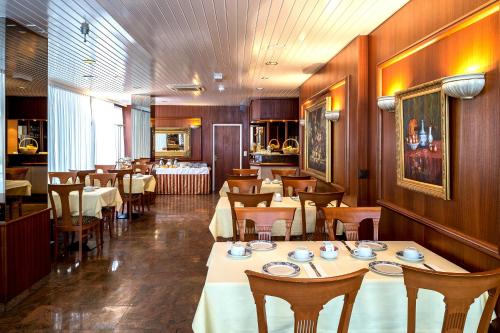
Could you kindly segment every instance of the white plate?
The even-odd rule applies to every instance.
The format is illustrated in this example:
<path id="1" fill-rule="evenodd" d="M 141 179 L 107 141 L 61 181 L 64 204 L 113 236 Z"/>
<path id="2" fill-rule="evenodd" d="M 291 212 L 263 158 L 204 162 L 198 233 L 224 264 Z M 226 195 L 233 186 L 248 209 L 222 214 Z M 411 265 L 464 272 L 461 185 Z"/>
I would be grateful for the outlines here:
<path id="1" fill-rule="evenodd" d="M 299 196 L 291 196 L 290 198 L 295 201 L 300 201 L 300 200 Z"/>
<path id="2" fill-rule="evenodd" d="M 364 257 L 355 255 L 353 252 L 350 252 L 351 256 L 357 259 L 362 260 L 372 260 L 376 258 L 377 256 L 375 252 L 372 253 L 372 256 L 368 257 Z"/>
<path id="3" fill-rule="evenodd" d="M 236 255 L 232 255 L 229 249 L 227 252 L 227 256 L 232 259 L 246 259 L 251 257 L 252 252 L 251 250 L 247 248 L 245 251 L 245 254 L 241 256 Z"/>
<path id="4" fill-rule="evenodd" d="M 385 261 L 374 261 L 369 264 L 369 269 L 374 272 L 382 275 L 393 276 L 401 276 L 403 275 L 403 271 L 400 264 L 396 263 L 397 262 Z"/>
<path id="5" fill-rule="evenodd" d="M 275 184 L 279 184 L 282 183 L 278 180 L 274 180 L 270 183 Z"/>
<path id="6" fill-rule="evenodd" d="M 247 243 L 247 246 L 251 248 L 252 250 L 257 251 L 268 251 L 276 249 L 277 245 L 275 242 L 266 240 L 255 240 Z"/>
<path id="7" fill-rule="evenodd" d="M 288 253 L 288 258 L 298 262 L 307 262 L 311 261 L 314 257 L 314 255 L 312 251 L 309 251 L 309 257 L 305 259 L 299 259 L 295 258 L 294 253 L 296 251 L 292 251 Z"/>
<path id="8" fill-rule="evenodd" d="M 382 251 L 387 250 L 387 244 L 379 241 L 367 240 L 362 240 L 360 241 L 356 241 L 356 244 L 355 242 L 356 247 L 359 247 L 360 244 L 363 244 L 368 246 L 374 251 Z"/>
<path id="9" fill-rule="evenodd" d="M 300 274 L 300 267 L 297 265 L 293 263 L 287 262 L 272 262 L 268 263 L 263 266 L 263 271 L 268 274 L 271 275 L 285 277 L 291 277 L 296 276 Z"/>
<path id="10" fill-rule="evenodd" d="M 424 260 L 424 256 L 420 251 L 419 254 L 419 258 L 414 259 L 408 258 L 403 255 L 404 251 L 401 250 L 396 252 L 396 257 L 402 260 L 410 262 L 420 262 Z"/>

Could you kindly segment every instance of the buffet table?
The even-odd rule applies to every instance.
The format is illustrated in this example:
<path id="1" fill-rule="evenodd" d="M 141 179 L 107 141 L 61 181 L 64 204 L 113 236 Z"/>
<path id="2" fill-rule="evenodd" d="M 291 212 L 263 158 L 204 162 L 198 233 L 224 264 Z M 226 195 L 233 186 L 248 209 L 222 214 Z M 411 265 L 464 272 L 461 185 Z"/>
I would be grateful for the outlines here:
<path id="1" fill-rule="evenodd" d="M 191 167 L 172 167 L 168 168 L 164 167 L 155 168 L 158 182 L 157 191 L 158 194 L 209 194 L 211 189 L 210 176 L 210 167 L 204 167 L 195 168 Z"/>
<path id="2" fill-rule="evenodd" d="M 305 246 L 315 254 L 313 261 L 319 271 L 326 276 L 337 276 L 368 267 L 369 261 L 355 259 L 350 256 L 345 246 L 339 241 L 334 243 L 339 249 L 339 257 L 331 262 L 320 258 L 319 248 L 322 242 L 277 242 L 277 248 L 272 251 L 254 251 L 250 258 L 242 260 L 229 259 L 226 253 L 228 249 L 227 244 L 220 242 L 214 244 L 207 264 L 208 268 L 207 277 L 192 325 L 194 333 L 258 332 L 256 308 L 245 271 L 250 270 L 261 272 L 264 264 L 274 261 L 287 261 L 287 253 L 300 246 Z M 383 276 L 370 271 L 365 276 L 354 304 L 348 332 L 377 332 L 392 333 L 406 332 L 407 298 L 403 277 Z M 432 291 L 420 289 L 417 304 L 417 332 L 440 332 L 445 308 L 442 295 Z M 421 268 L 426 268 L 420 263 L 403 262 L 395 256 L 395 252 L 409 246 L 415 247 L 425 255 L 425 263 L 432 266 L 435 270 L 462 273 L 466 271 L 414 242 L 404 241 L 387 241 L 388 249 L 377 253 L 377 260 L 388 260 Z M 270 332 L 293 332 L 293 316 L 288 302 L 269 296 L 266 300 L 267 320 Z M 319 316 L 318 333 L 336 332 L 344 297 L 338 297 L 326 304 Z M 483 294 L 470 307 L 464 332 L 475 332 L 487 297 Z M 297 278 L 316 278 L 314 272 L 305 264 L 298 263 L 301 270 Z M 351 248 L 355 247 L 354 242 L 347 242 Z"/>

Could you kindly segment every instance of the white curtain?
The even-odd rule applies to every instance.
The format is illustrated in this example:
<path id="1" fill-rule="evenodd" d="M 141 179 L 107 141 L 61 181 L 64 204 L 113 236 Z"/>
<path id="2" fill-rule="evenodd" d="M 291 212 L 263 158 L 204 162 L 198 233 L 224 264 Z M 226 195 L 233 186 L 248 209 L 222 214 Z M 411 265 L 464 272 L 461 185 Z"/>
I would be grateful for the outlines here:
<path id="1" fill-rule="evenodd" d="M 150 113 L 148 112 L 132 108 L 132 157 L 137 158 L 150 157 L 150 140 L 151 136 L 150 131 L 151 131 L 150 122 Z"/>
<path id="2" fill-rule="evenodd" d="M 92 122 L 91 101 L 90 96 L 86 96 L 53 86 L 49 84 L 48 97 L 48 163 L 49 171 L 66 171 L 70 169 L 89 169 L 94 168 L 94 143 L 92 129 Z"/>
<path id="3" fill-rule="evenodd" d="M 92 98 L 91 102 L 94 133 L 94 151 L 95 153 L 94 158 L 95 164 L 115 164 L 119 158 L 124 157 L 123 130 L 123 113 L 121 107 L 116 107 L 113 103 L 96 98 Z"/>

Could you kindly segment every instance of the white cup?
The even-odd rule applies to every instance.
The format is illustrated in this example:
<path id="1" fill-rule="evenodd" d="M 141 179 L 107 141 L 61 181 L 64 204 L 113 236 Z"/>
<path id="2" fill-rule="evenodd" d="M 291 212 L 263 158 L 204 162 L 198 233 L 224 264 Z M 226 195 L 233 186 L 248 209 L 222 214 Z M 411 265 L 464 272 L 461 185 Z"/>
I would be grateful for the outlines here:
<path id="1" fill-rule="evenodd" d="M 357 247 L 359 248 L 354 249 L 354 255 L 358 256 L 359 257 L 370 257 L 373 255 L 373 251 L 372 248 L 365 244 L 362 244 Z"/>
<path id="2" fill-rule="evenodd" d="M 418 259 L 420 255 L 419 251 L 416 248 L 412 247 L 408 247 L 404 249 L 403 254 L 404 257 L 410 259 Z"/>
<path id="3" fill-rule="evenodd" d="M 246 251 L 245 247 L 242 242 L 237 242 L 232 245 L 230 251 L 231 255 L 237 256 L 241 256 L 245 255 L 245 251 Z"/>
<path id="4" fill-rule="evenodd" d="M 274 200 L 277 202 L 281 202 L 282 200 L 282 195 L 280 193 L 276 192 L 274 196 Z"/>
<path id="5" fill-rule="evenodd" d="M 272 181 L 268 178 L 266 178 L 265 181 L 266 184 L 270 184 L 271 182 Z"/>
<path id="6" fill-rule="evenodd" d="M 297 259 L 301 260 L 308 259 L 310 256 L 310 251 L 305 247 L 299 247 L 295 249 L 294 253 L 294 257 Z"/>
<path id="7" fill-rule="evenodd" d="M 335 247 L 331 241 L 324 241 L 323 243 L 324 251 L 334 251 Z"/>
<path id="8" fill-rule="evenodd" d="M 338 248 L 334 246 L 332 242 L 324 242 L 324 245 L 320 247 L 320 256 L 326 259 L 333 259 L 337 257 L 338 255 Z"/>

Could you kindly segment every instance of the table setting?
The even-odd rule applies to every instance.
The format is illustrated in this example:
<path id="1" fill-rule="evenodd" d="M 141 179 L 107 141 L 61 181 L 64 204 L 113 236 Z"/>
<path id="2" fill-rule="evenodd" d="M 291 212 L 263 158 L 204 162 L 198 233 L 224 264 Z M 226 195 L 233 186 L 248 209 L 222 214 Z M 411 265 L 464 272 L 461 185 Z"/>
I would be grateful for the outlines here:
<path id="1" fill-rule="evenodd" d="M 272 180 L 268 178 L 267 178 L 262 181 L 262 185 L 260 191 L 260 193 L 278 193 L 283 194 L 283 190 L 282 183 L 280 180 Z M 225 197 L 228 195 L 225 193 L 230 192 L 230 190 L 227 181 L 225 181 L 219 192 L 220 197 Z"/>
<path id="2" fill-rule="evenodd" d="M 463 269 L 414 242 L 406 241 L 391 241 L 383 242 L 366 240 L 357 242 L 351 241 L 316 242 L 312 241 L 286 242 L 260 241 L 244 242 L 219 242 L 214 244 L 207 263 L 208 269 L 207 277 L 192 327 L 195 333 L 208 332 L 257 332 L 257 323 L 255 306 L 244 270 L 251 270 L 277 276 L 299 278 L 323 278 L 346 274 L 362 268 L 369 268 L 354 305 L 349 332 L 406 332 L 406 311 L 407 301 L 401 266 L 406 265 L 430 270 L 465 273 Z M 444 310 L 444 304 L 440 295 L 432 291 L 420 290 L 416 316 L 424 316 L 428 320 L 420 322 L 417 331 L 426 332 L 440 331 Z M 283 300 L 268 297 L 266 303 L 270 331 L 288 332 L 293 326 L 293 319 L 288 304 Z M 325 305 L 318 322 L 318 332 L 329 332 L 336 331 L 343 300 L 336 298 Z M 476 327 L 486 298 L 480 297 L 471 306 L 466 328 Z"/>

